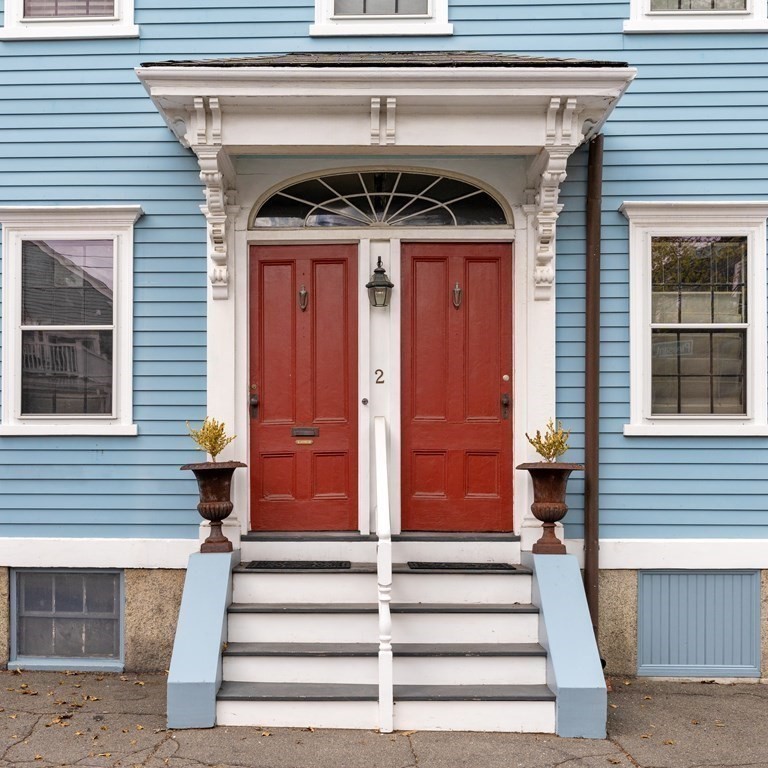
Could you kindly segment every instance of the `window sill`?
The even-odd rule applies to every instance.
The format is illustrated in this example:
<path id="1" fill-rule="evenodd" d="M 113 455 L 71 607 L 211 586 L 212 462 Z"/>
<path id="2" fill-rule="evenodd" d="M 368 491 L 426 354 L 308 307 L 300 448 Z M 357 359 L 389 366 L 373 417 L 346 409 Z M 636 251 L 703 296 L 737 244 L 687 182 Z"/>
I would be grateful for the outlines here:
<path id="1" fill-rule="evenodd" d="M 125 663 L 117 659 L 67 658 L 35 657 L 20 657 L 15 660 L 9 662 L 7 666 L 9 670 L 33 670 L 56 671 L 68 671 L 72 670 L 85 671 L 123 672 Z"/>
<path id="2" fill-rule="evenodd" d="M 359 36 L 448 36 L 453 34 L 453 25 L 448 23 L 438 23 L 431 21 L 420 21 L 398 22 L 385 21 L 381 22 L 364 22 L 359 24 L 354 22 L 317 24 L 310 25 L 309 34 L 314 37 L 329 36 L 344 36 L 348 37 Z"/>
<path id="3" fill-rule="evenodd" d="M 708 424 L 679 422 L 632 424 L 625 424 L 623 431 L 624 436 L 668 436 L 675 437 L 698 436 L 725 437 L 763 437 L 768 436 L 768 425 L 749 422 L 721 422 Z"/>
<path id="4" fill-rule="evenodd" d="M 753 33 L 768 32 L 768 19 L 751 19 L 737 18 L 731 19 L 720 17 L 710 19 L 704 18 L 676 19 L 662 18 L 624 21 L 623 30 L 624 34 L 643 33 L 655 33 L 659 34 L 672 33 Z"/>
<path id="5" fill-rule="evenodd" d="M 47 23 L 43 26 L 33 25 L 26 25 L 8 28 L 0 28 L 0 41 L 51 39 L 126 38 L 139 38 L 139 29 L 138 25 L 120 24 L 85 24 Z"/>
<path id="6" fill-rule="evenodd" d="M 15 436 L 26 436 L 31 437 L 40 436 L 138 436 L 138 426 L 134 424 L 125 425 L 121 424 L 90 424 L 34 424 L 0 425 L 0 437 Z"/>

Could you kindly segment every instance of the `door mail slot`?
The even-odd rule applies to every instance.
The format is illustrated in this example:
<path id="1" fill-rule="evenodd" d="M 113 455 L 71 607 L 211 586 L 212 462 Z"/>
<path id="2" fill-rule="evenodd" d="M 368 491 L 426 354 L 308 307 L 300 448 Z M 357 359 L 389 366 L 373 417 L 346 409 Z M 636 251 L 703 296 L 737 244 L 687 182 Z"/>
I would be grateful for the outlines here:
<path id="1" fill-rule="evenodd" d="M 303 427 L 296 427 L 298 428 L 293 428 L 291 433 L 293 437 L 315 437 L 319 435 L 319 428 Z"/>

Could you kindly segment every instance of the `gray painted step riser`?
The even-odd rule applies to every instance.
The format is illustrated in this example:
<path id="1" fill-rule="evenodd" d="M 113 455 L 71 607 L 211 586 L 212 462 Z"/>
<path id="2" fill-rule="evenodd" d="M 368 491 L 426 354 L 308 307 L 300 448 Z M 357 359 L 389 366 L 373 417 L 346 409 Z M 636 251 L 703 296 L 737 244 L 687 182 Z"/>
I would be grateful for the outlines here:
<path id="1" fill-rule="evenodd" d="M 447 730 L 555 733 L 555 706 L 553 702 L 494 702 L 476 701 L 444 702 L 427 701 L 423 702 L 399 702 L 394 705 L 395 730 Z M 366 702 L 236 701 L 218 701 L 217 706 L 217 725 L 230 726 L 301 727 L 366 729 L 378 728 L 378 706 L 376 701 Z"/>
<path id="2" fill-rule="evenodd" d="M 546 684 L 546 659 L 542 657 L 396 657 L 394 661 L 395 684 L 410 685 L 427 685 Z M 268 657 L 223 657 L 223 675 L 225 680 L 256 682 L 350 683 L 377 683 L 377 657 L 320 657 L 272 656 Z"/>
<path id="3" fill-rule="evenodd" d="M 377 596 L 376 574 L 370 573 L 263 573 L 238 573 L 233 574 L 233 601 L 240 603 L 295 603 L 332 601 L 354 603 L 375 601 Z M 516 575 L 489 573 L 458 574 L 450 573 L 394 573 L 392 599 L 397 602 L 430 602 L 447 601 L 459 603 L 529 603 L 531 599 L 531 578 L 529 574 Z"/>
<path id="4" fill-rule="evenodd" d="M 376 614 L 269 614 L 229 613 L 229 642 L 378 642 L 378 618 Z M 516 643 L 538 642 L 538 614 L 466 614 L 414 613 L 393 615 L 393 641 L 404 643 L 454 642 L 483 643 Z"/>
<path id="5" fill-rule="evenodd" d="M 376 562 L 376 542 L 370 541 L 353 542 L 313 541 L 242 541 L 241 545 L 242 561 L 259 560 L 349 560 L 356 562 Z M 393 558 L 400 563 L 410 560 L 433 562 L 505 562 L 513 564 L 520 564 L 520 542 L 512 542 L 469 542 L 395 541 L 393 545 Z"/>

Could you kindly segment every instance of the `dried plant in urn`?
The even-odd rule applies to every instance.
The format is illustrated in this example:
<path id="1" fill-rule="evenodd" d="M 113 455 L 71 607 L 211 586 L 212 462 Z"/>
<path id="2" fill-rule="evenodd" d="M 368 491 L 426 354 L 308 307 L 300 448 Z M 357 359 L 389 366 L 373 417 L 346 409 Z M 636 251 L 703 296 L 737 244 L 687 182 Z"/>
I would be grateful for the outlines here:
<path id="1" fill-rule="evenodd" d="M 193 429 L 187 421 L 187 426 L 190 436 L 199 449 L 210 455 L 212 461 L 183 465 L 181 470 L 191 470 L 197 479 L 200 499 L 197 508 L 202 517 L 210 522 L 210 535 L 201 545 L 200 552 L 229 552 L 233 550 L 232 543 L 222 534 L 222 521 L 227 518 L 234 508 L 230 498 L 232 477 L 236 468 L 247 466 L 243 463 L 238 461 L 217 462 L 217 457 L 236 437 L 227 435 L 225 424 L 207 416 L 199 429 Z"/>
<path id="2" fill-rule="evenodd" d="M 527 470 L 532 478 L 534 500 L 531 506 L 532 514 L 543 523 L 543 536 L 533 545 L 532 550 L 534 554 L 566 554 L 566 549 L 555 533 L 555 525 L 563 519 L 568 509 L 565 500 L 568 478 L 573 471 L 585 469 L 583 465 L 556 461 L 568 450 L 569 430 L 563 429 L 562 423 L 558 421 L 555 428 L 554 419 L 549 419 L 543 436 L 538 429 L 532 438 L 527 432 L 525 437 L 544 461 L 519 464 L 517 468 Z"/>

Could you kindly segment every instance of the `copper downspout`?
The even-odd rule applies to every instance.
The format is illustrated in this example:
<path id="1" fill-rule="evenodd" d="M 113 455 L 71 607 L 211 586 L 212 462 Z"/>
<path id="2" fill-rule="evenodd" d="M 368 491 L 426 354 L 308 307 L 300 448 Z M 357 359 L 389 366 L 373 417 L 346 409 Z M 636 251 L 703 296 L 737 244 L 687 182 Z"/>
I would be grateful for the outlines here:
<path id="1" fill-rule="evenodd" d="M 603 150 L 603 135 L 599 133 L 589 144 L 586 209 L 586 284 L 585 343 L 585 510 L 584 515 L 585 561 L 584 575 L 586 595 L 595 635 L 598 639 L 599 619 L 599 400 L 600 350 L 600 295 L 601 229 Z"/>

